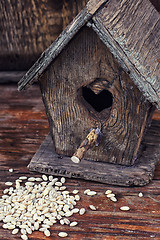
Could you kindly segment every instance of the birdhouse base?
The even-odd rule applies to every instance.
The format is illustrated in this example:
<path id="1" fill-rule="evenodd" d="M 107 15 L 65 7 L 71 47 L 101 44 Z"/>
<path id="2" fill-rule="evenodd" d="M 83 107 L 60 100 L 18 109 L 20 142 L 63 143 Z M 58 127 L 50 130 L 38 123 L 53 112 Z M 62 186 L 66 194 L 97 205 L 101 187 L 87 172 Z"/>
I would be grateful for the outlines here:
<path id="1" fill-rule="evenodd" d="M 59 176 L 63 176 L 71 178 L 77 178 L 105 183 L 114 185 L 127 186 L 142 186 L 148 184 L 152 180 L 154 173 L 155 167 L 157 163 L 160 158 L 160 121 L 153 121 L 151 127 L 149 128 L 141 145 L 141 154 L 133 166 L 125 166 L 96 161 L 82 159 L 81 163 L 73 163 L 69 157 L 61 155 L 56 154 L 51 136 L 49 134 L 44 141 L 37 152 L 32 159 L 28 167 L 32 171 L 36 171 L 47 174 Z"/>

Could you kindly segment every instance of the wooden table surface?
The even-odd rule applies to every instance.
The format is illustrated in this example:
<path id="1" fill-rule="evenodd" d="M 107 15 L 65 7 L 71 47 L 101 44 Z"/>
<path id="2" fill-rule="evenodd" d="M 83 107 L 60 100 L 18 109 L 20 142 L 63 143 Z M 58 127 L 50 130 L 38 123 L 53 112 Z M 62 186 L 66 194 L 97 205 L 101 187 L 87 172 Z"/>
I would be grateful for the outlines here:
<path id="1" fill-rule="evenodd" d="M 86 208 L 86 213 L 82 216 L 75 214 L 69 218 L 80 223 L 75 227 L 63 226 L 58 223 L 51 227 L 51 236 L 46 238 L 42 232 L 35 231 L 28 237 L 33 240 L 44 239 L 61 239 L 56 235 L 61 231 L 66 231 L 69 236 L 65 239 L 75 240 L 86 239 L 84 240 L 97 239 L 107 240 L 122 239 L 160 239 L 160 162 L 156 168 L 154 180 L 146 186 L 142 187 L 134 187 L 132 188 L 111 186 L 94 182 L 74 179 L 66 179 L 66 185 L 69 191 L 76 189 L 79 190 L 81 198 L 77 206 Z M 30 89 L 25 92 L 18 92 L 15 84 L 10 85 L 0 85 L 0 161 L 1 166 L 0 171 L 0 196 L 6 187 L 4 183 L 7 181 L 14 181 L 19 177 L 23 175 L 30 176 L 40 176 L 41 174 L 28 171 L 27 166 L 34 154 L 38 149 L 40 145 L 47 135 L 49 130 L 44 108 L 41 98 L 40 90 L 38 85 L 33 85 Z M 16 239 L 20 239 L 20 234 L 15 235 L 11 235 L 11 230 L 2 229 L 2 221 L 0 224 L 0 240 Z M 116 194 L 118 201 L 115 203 L 110 201 L 104 194 L 106 189 L 111 189 Z M 84 190 L 88 188 L 97 191 L 98 195 L 90 197 L 83 194 Z M 130 206 L 130 211 L 126 212 L 121 211 L 120 207 L 124 205 Z M 94 212 L 88 208 L 90 204 L 97 206 L 98 210 Z M 160 120 L 160 112 L 156 111 L 153 118 Z M 145 195 L 141 198 L 138 196 L 139 191 Z M 11 168 L 15 169 L 13 173 L 7 171 Z"/>

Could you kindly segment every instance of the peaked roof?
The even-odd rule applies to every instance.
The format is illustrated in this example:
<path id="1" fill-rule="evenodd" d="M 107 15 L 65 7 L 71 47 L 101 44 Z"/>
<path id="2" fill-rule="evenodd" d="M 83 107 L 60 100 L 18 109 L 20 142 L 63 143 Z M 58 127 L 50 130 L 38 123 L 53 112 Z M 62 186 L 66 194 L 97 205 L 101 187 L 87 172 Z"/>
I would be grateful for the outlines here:
<path id="1" fill-rule="evenodd" d="M 81 28 L 86 24 L 95 31 L 103 42 L 111 51 L 115 58 L 117 58 L 123 69 L 129 73 L 130 77 L 147 99 L 151 102 L 156 105 L 160 111 L 160 30 L 160 16 L 149 0 L 109 0 L 111 1 L 103 0 L 90 0 L 85 7 L 68 26 L 56 40 L 45 50 L 37 61 L 29 70 L 18 83 L 18 90 L 26 89 L 28 87 L 41 75 L 48 66 L 58 55 Z"/>

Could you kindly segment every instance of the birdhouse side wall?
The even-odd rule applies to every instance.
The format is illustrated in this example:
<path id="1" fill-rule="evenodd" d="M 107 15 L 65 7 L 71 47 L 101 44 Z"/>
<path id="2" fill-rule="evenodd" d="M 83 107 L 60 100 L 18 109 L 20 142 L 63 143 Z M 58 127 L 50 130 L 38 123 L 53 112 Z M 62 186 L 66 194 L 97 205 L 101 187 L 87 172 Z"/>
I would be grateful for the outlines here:
<path id="1" fill-rule="evenodd" d="M 123 71 L 121 67 L 105 45 L 101 41 L 94 31 L 85 26 L 77 34 L 47 69 L 43 75 L 39 78 L 43 99 L 45 105 L 50 127 L 50 131 L 52 135 L 55 144 L 56 152 L 63 155 L 72 156 L 75 151 L 86 136 L 91 128 L 102 128 L 103 137 L 98 147 L 95 146 L 86 153 L 85 158 L 96 161 L 100 161 L 125 165 L 132 165 L 135 161 L 146 126 L 151 105 L 143 96 L 136 86 L 132 82 L 127 73 Z M 96 98 L 104 90 L 110 92 L 112 97 L 111 105 L 99 112 L 84 98 L 83 92 L 83 88 L 90 89 Z M 102 99 L 102 103 L 108 101 L 108 97 Z"/>

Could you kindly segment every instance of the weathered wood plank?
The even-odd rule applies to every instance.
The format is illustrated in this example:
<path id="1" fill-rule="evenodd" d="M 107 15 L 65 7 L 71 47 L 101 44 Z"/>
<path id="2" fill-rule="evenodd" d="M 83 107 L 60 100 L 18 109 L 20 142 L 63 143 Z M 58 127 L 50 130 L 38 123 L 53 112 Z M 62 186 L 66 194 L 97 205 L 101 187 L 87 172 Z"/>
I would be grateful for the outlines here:
<path id="1" fill-rule="evenodd" d="M 100 162 L 91 161 L 83 159 L 80 163 L 73 163 L 70 158 L 63 155 L 56 154 L 54 145 L 50 134 L 45 140 L 38 151 L 32 159 L 29 165 L 30 170 L 53 175 L 63 176 L 71 178 L 78 178 L 106 183 L 111 184 L 123 186 L 142 186 L 150 182 L 153 177 L 155 167 L 160 158 L 160 138 L 159 134 L 160 130 L 160 122 L 157 122 L 158 127 L 156 128 L 156 132 L 153 132 L 152 127 L 149 129 L 143 141 L 142 146 L 143 150 L 141 154 L 134 164 L 134 165 L 129 167 L 125 166 L 115 165 L 117 164 L 111 164 Z M 154 121 L 153 123 L 153 130 L 154 128 Z"/>
<path id="2" fill-rule="evenodd" d="M 130 74 L 130 76 L 138 87 L 150 101 L 156 104 L 160 110 L 160 78 L 159 80 L 160 72 L 159 62 L 160 54 L 160 16 L 152 4 L 147 0 L 123 1 L 119 1 L 113 0 L 105 4 L 104 8 L 99 11 L 93 19 L 94 24 L 92 25 L 94 29 L 101 38 L 104 43 L 108 46 L 115 57 L 119 60 L 121 64 Z"/>
<path id="3" fill-rule="evenodd" d="M 14 82 L 18 82 L 24 75 L 26 72 L 27 71 L 0 71 L 0 84 L 3 83 L 7 84 L 8 83 Z"/>
<path id="4" fill-rule="evenodd" d="M 133 188 L 112 186 L 79 179 L 66 179 L 67 190 L 72 191 L 78 188 L 81 199 L 78 204 L 78 208 L 85 207 L 87 212 L 82 216 L 74 215 L 69 219 L 79 223 L 74 229 L 65 225 L 63 226 L 58 223 L 51 227 L 51 239 L 58 239 L 57 235 L 59 231 L 68 231 L 70 240 L 79 240 L 83 239 L 88 240 L 92 239 L 95 240 L 99 239 L 108 240 L 146 240 L 151 239 L 160 240 L 160 234 L 159 222 L 160 210 L 159 206 L 160 198 L 159 194 L 160 190 L 160 163 L 156 168 L 154 179 L 151 183 L 143 187 L 131 187 Z M 17 178 L 23 175 L 29 176 L 42 176 L 38 173 L 28 171 L 27 166 L 34 153 L 35 153 L 47 134 L 49 130 L 43 104 L 41 100 L 41 94 L 38 86 L 35 85 L 30 88 L 30 90 L 22 93 L 17 92 L 17 86 L 0 85 L 0 99 L 0 166 L 0 196 L 6 187 L 4 183 L 8 181 L 14 182 Z M 20 239 L 20 234 L 15 236 L 11 235 L 11 231 L 2 228 L 2 222 L 0 222 L 0 239 L 6 240 L 11 239 Z M 104 194 L 106 189 L 111 189 L 116 195 L 119 200 L 115 203 L 111 202 Z M 35 240 L 44 239 L 44 234 L 35 230 L 28 238 Z M 84 190 L 89 188 L 98 192 L 97 196 L 89 197 L 83 194 Z M 121 212 L 119 208 L 124 205 L 127 205 L 132 209 L 128 212 Z M 89 209 L 90 204 L 97 206 L 98 210 L 94 212 Z M 153 117 L 159 120 L 160 114 L 157 110 Z M 143 198 L 138 197 L 139 192 L 144 194 Z M 11 173 L 7 169 L 13 168 L 15 172 Z"/>

